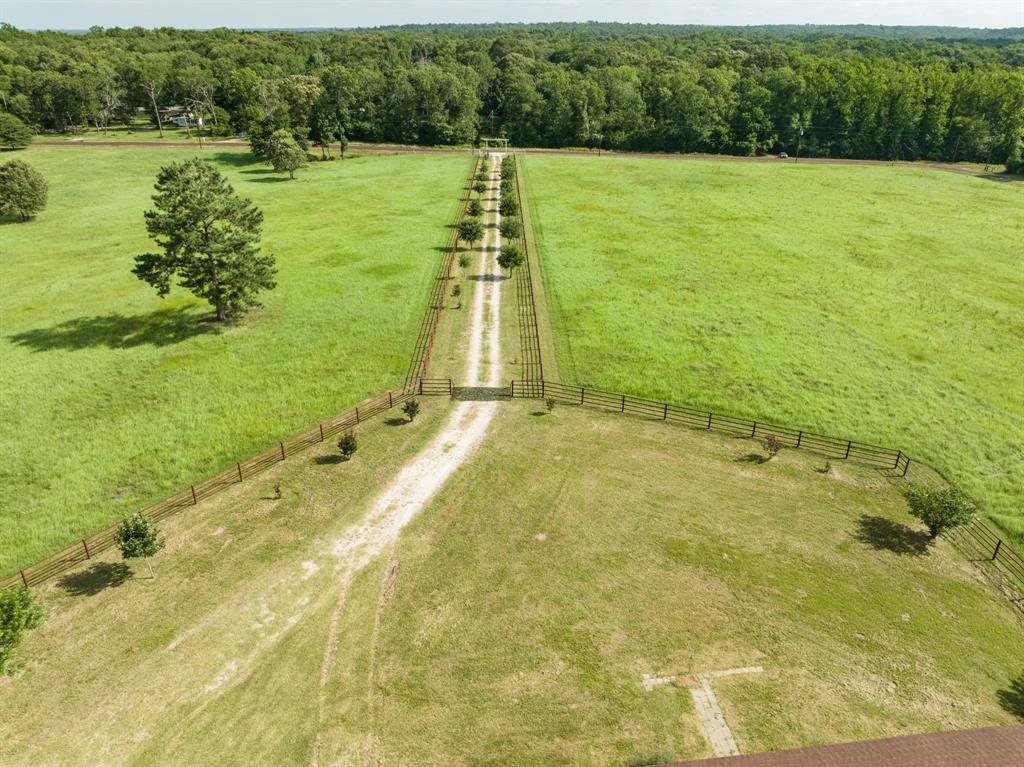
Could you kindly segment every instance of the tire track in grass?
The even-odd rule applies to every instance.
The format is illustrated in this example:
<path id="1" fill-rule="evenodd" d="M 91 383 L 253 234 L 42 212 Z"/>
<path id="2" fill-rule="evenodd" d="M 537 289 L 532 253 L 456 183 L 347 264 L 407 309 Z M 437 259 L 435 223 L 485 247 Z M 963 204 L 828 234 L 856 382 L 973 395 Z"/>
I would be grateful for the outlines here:
<path id="1" fill-rule="evenodd" d="M 334 665 L 342 619 L 350 585 L 355 576 L 397 539 L 401 531 L 438 493 L 450 477 L 475 451 L 483 441 L 497 408 L 497 401 L 471 402 L 456 403 L 451 415 L 429 444 L 401 468 L 396 476 L 376 498 L 370 511 L 362 521 L 351 527 L 331 547 L 338 579 L 338 596 L 330 624 L 320 672 L 317 708 L 317 731 L 310 762 L 311 767 L 319 767 L 323 748 L 323 734 L 328 686 Z M 501 275 L 495 256 L 500 252 L 501 238 L 497 226 L 500 219 L 500 162 L 503 155 L 495 155 L 490 183 L 494 208 L 489 212 L 495 225 L 485 236 L 480 249 L 480 269 L 473 298 L 472 320 L 465 376 L 467 385 L 498 386 L 501 377 L 500 334 Z M 374 743 L 373 733 L 369 733 L 367 743 Z"/>

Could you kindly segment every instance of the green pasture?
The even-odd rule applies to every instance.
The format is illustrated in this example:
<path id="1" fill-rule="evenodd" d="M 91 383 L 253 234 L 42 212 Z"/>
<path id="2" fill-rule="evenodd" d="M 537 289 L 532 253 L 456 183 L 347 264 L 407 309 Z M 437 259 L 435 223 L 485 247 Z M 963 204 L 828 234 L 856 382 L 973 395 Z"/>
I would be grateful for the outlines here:
<path id="1" fill-rule="evenodd" d="M 372 764 L 421 765 L 482 764 L 619 766 L 711 756 L 688 691 L 700 672 L 759 665 L 764 673 L 717 680 L 714 689 L 742 752 L 911 733 L 1011 723 L 1024 715 L 1020 618 L 1003 596 L 946 540 L 930 546 L 893 485 L 872 469 L 835 463 L 830 473 L 814 455 L 788 450 L 761 464 L 759 443 L 561 405 L 549 416 L 535 400 L 502 404 L 485 443 L 398 538 L 357 576 L 341 602 L 337 543 L 451 411 L 443 399 L 424 399 L 424 412 L 411 426 L 384 415 L 359 429 L 360 450 L 348 464 L 335 461 L 329 444 L 299 455 L 164 522 L 167 548 L 154 558 L 156 580 L 111 552 L 37 589 L 49 616 L 18 650 L 14 675 L 0 678 L 0 762 L 6 765 L 152 765 L 186 761 L 212 765 L 311 764 Z M 646 693 L 642 676 L 671 676 L 670 683 Z"/>
<path id="2" fill-rule="evenodd" d="M 1019 544 L 1024 543 L 1024 338 L 1024 185 L 923 168 L 527 155 L 521 160 L 553 320 L 557 359 L 565 380 L 896 447 L 935 466 L 967 489 Z"/>
<path id="3" fill-rule="evenodd" d="M 191 149 L 37 147 L 17 154 L 35 165 L 50 181 L 50 205 L 34 222 L 0 224 L 0 368 L 0 396 L 5 424 L 0 436 L 2 499 L 0 503 L 0 573 L 6 574 L 121 517 L 378 392 L 401 384 L 441 245 L 445 245 L 469 163 L 466 157 L 441 155 L 373 156 L 313 165 L 288 182 L 243 151 L 204 150 L 202 155 L 223 169 L 239 193 L 254 200 L 265 213 L 264 247 L 278 258 L 278 289 L 264 296 L 264 306 L 233 326 L 219 327 L 207 321 L 209 307 L 177 287 L 163 300 L 130 272 L 134 255 L 153 247 L 142 221 L 160 165 L 197 154 Z"/>

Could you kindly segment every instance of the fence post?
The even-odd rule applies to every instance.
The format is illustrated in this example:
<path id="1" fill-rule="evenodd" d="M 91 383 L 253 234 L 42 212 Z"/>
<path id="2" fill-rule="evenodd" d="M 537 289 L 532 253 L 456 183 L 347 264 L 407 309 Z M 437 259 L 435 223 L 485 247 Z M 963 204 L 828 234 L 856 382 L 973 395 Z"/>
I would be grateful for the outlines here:
<path id="1" fill-rule="evenodd" d="M 85 539 L 82 539 L 82 542 L 85 554 L 87 559 L 91 559 L 91 554 Z"/>
<path id="2" fill-rule="evenodd" d="M 755 421 L 754 420 L 750 437 L 753 438 L 756 434 L 757 422 Z"/>
<path id="3" fill-rule="evenodd" d="M 712 416 L 713 416 L 712 412 L 709 412 L 708 417 L 707 429 L 710 430 L 712 427 Z"/>
<path id="4" fill-rule="evenodd" d="M 286 456 L 285 455 L 285 450 L 283 444 L 283 442 L 278 443 L 280 444 L 281 460 L 284 461 Z"/>
<path id="5" fill-rule="evenodd" d="M 388 395 L 389 399 L 389 409 L 393 407 L 393 398 L 392 393 L 389 389 Z"/>
<path id="6" fill-rule="evenodd" d="M 543 378 L 541 380 L 542 394 L 542 398 L 546 397 L 546 391 L 545 382 Z"/>
<path id="7" fill-rule="evenodd" d="M 26 589 L 29 587 L 26 576 L 25 575 L 24 570 L 19 570 L 23 583 L 23 584 Z"/>
<path id="8" fill-rule="evenodd" d="M 324 434 L 323 425 L 321 422 L 319 425 L 321 442 L 325 441 L 324 440 Z"/>
<path id="9" fill-rule="evenodd" d="M 667 417 L 668 405 L 666 402 L 663 407 L 663 420 L 667 420 Z"/>
<path id="10" fill-rule="evenodd" d="M 584 387 L 581 387 L 580 402 L 581 405 L 585 404 L 584 403 L 584 394 L 585 390 Z"/>
<path id="11" fill-rule="evenodd" d="M 909 469 L 910 461 L 909 457 L 906 458 L 906 462 L 902 475 L 904 477 L 906 477 L 908 469 Z"/>
<path id="12" fill-rule="evenodd" d="M 624 412 L 625 406 L 625 395 L 622 395 L 620 412 Z"/>
<path id="13" fill-rule="evenodd" d="M 992 562 L 996 560 L 1001 547 L 1002 541 L 1001 539 L 997 539 L 997 544 L 996 544 L 992 558 Z"/>
<path id="14" fill-rule="evenodd" d="M 801 445 L 802 439 L 802 430 L 798 432 L 798 439 L 796 444 L 796 448 L 799 449 Z"/>
<path id="15" fill-rule="evenodd" d="M 421 396 L 423 393 L 423 380 L 421 376 L 419 379 L 419 392 L 418 392 Z"/>
<path id="16" fill-rule="evenodd" d="M 197 505 L 197 498 L 196 491 L 194 485 L 191 485 L 191 490 L 193 501 L 193 505 Z"/>
<path id="17" fill-rule="evenodd" d="M 240 464 L 240 462 L 236 463 L 236 465 L 239 479 L 239 483 L 243 481 L 243 476 Z"/>
<path id="18" fill-rule="evenodd" d="M 356 423 L 359 424 L 360 422 L 359 408 L 357 406 L 355 409 Z"/>
<path id="19" fill-rule="evenodd" d="M 515 379 L 512 379 L 510 383 L 510 397 L 514 398 L 515 396 Z"/>
<path id="20" fill-rule="evenodd" d="M 852 445 L 852 441 L 848 441 L 848 444 L 844 458 L 844 460 L 848 460 Z"/>

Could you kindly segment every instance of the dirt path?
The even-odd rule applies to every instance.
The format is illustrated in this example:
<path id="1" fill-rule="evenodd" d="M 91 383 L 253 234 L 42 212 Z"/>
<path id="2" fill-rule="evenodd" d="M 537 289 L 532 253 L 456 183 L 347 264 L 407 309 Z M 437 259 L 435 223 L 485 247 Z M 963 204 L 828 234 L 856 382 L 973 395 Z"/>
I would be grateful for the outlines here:
<path id="1" fill-rule="evenodd" d="M 441 489 L 456 469 L 473 454 L 485 438 L 498 402 L 459 402 L 445 423 L 427 446 L 403 466 L 395 477 L 378 495 L 366 517 L 333 543 L 330 553 L 334 557 L 339 589 L 320 672 L 318 704 L 318 720 L 322 731 L 327 689 L 333 667 L 348 590 L 355 575 L 396 542 L 401 531 Z M 500 188 L 498 172 L 494 169 L 490 183 L 493 209 L 485 220 L 494 221 L 494 227 L 487 229 L 480 249 L 479 270 L 473 297 L 471 328 L 464 381 L 468 385 L 497 386 L 501 378 L 500 335 L 501 274 L 495 259 L 501 244 L 498 228 Z M 311 761 L 314 767 L 320 764 L 322 742 L 318 735 Z M 491 159 L 497 169 L 501 158 Z"/>

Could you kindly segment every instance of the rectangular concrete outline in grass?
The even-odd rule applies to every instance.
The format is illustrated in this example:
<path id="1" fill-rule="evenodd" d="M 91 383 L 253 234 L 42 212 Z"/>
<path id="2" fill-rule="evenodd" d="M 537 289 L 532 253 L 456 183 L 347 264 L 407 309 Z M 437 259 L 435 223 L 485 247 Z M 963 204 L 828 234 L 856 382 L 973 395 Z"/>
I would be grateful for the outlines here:
<path id="1" fill-rule="evenodd" d="M 741 674 L 763 673 L 763 667 L 753 666 L 697 674 L 697 684 L 690 688 L 697 714 L 709 742 L 718 757 L 738 755 L 739 751 L 726 720 L 711 686 L 711 679 Z"/>

